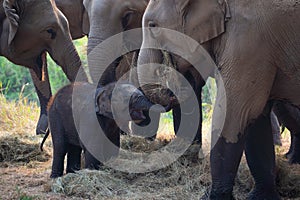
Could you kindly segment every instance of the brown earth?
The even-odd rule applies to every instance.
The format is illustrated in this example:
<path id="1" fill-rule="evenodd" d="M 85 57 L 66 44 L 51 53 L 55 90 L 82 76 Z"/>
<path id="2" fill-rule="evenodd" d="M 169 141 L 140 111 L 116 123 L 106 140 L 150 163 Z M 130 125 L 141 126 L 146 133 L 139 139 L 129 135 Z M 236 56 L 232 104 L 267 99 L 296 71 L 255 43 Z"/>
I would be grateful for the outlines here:
<path id="1" fill-rule="evenodd" d="M 46 141 L 44 153 L 39 150 L 40 136 L 35 136 L 34 133 L 35 124 L 38 117 L 38 109 L 36 105 L 25 102 L 19 102 L 15 103 L 7 102 L 0 96 L 0 200 L 5 199 L 19 199 L 23 200 L 40 199 L 54 199 L 52 200 L 69 199 L 197 199 L 206 192 L 210 184 L 209 165 L 209 160 L 207 156 L 201 160 L 197 158 L 197 154 L 193 154 L 185 155 L 169 166 L 157 171 L 140 174 L 132 174 L 121 172 L 105 167 L 98 171 L 83 170 L 75 174 L 69 174 L 61 178 L 51 181 L 49 177 L 51 169 L 51 142 L 50 138 Z M 276 147 L 278 168 L 278 178 L 277 182 L 280 193 L 284 199 L 300 199 L 300 165 L 290 166 L 282 156 L 290 143 L 286 133 L 283 142 L 283 147 Z M 150 151 L 158 149 L 166 144 L 164 140 L 166 137 L 170 139 L 171 126 L 164 126 L 161 130 L 160 139 L 154 142 L 150 142 L 140 138 L 124 136 L 122 140 L 122 147 L 136 152 Z M 253 182 L 244 158 L 243 158 L 236 181 L 234 193 L 236 199 L 244 199 L 253 186 Z"/>

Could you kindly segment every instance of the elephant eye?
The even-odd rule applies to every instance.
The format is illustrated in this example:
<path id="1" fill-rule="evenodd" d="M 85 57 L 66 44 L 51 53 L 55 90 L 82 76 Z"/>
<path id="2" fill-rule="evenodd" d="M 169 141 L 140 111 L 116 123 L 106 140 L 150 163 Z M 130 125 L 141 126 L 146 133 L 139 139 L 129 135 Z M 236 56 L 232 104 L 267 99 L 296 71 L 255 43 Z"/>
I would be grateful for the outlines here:
<path id="1" fill-rule="evenodd" d="M 56 38 L 56 33 L 53 29 L 49 28 L 51 29 L 47 29 L 47 33 L 49 33 L 51 37 L 49 38 L 54 39 Z"/>
<path id="2" fill-rule="evenodd" d="M 128 27 L 128 24 L 129 26 L 132 18 L 132 16 L 134 12 L 132 11 L 128 11 L 123 15 L 122 20 L 122 25 L 124 29 Z"/>

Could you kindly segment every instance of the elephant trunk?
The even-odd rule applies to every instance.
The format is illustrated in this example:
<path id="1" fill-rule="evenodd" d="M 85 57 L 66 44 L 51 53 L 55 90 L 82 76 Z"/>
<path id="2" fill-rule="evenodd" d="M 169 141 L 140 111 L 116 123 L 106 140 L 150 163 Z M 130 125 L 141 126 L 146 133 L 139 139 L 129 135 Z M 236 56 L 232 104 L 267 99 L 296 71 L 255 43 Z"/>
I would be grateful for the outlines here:
<path id="1" fill-rule="evenodd" d="M 66 49 L 66 54 L 70 54 L 69 55 L 65 57 L 67 58 L 66 61 L 65 65 L 63 68 L 66 74 L 68 79 L 72 82 L 74 82 L 76 78 L 77 81 L 85 81 L 87 80 L 86 75 L 82 67 L 81 67 L 82 65 L 81 60 L 75 47 L 72 42 Z"/>
<path id="2" fill-rule="evenodd" d="M 49 53 L 52 58 L 57 64 L 61 66 L 68 79 L 72 82 L 77 81 L 86 81 L 87 79 L 86 75 L 82 67 L 81 66 L 81 60 L 77 51 L 70 37 L 68 38 L 60 38 L 60 39 L 57 43 L 58 45 L 49 50 Z M 64 49 L 64 51 L 63 52 L 60 50 Z"/>
<path id="3" fill-rule="evenodd" d="M 151 101 L 144 96 L 139 96 L 137 100 L 133 102 L 131 98 L 130 106 L 130 110 L 139 111 L 149 111 L 151 109 L 153 111 L 158 113 L 163 112 L 167 112 L 171 109 L 172 105 L 168 104 L 167 106 L 163 107 L 159 106 L 155 106 Z M 172 102 L 171 100 L 170 102 Z"/>
<path id="4" fill-rule="evenodd" d="M 100 22 L 97 26 L 93 23 L 90 29 L 90 33 L 88 43 L 88 64 L 92 79 L 94 83 L 98 83 L 102 85 L 105 85 L 112 82 L 116 81 L 116 69 L 122 57 L 116 50 L 120 50 L 120 48 L 115 48 L 122 46 L 121 41 L 111 40 L 108 42 L 105 40 L 119 32 L 108 27 L 104 31 L 103 27 L 99 28 L 98 27 L 103 25 Z"/>
<path id="5" fill-rule="evenodd" d="M 161 50 L 151 49 L 141 49 L 140 54 L 138 60 L 137 75 L 138 73 L 138 80 L 141 88 L 145 94 L 152 102 L 166 106 L 170 104 L 170 97 L 173 95 L 169 88 L 170 76 L 169 66 L 164 65 L 165 60 L 163 52 Z"/>

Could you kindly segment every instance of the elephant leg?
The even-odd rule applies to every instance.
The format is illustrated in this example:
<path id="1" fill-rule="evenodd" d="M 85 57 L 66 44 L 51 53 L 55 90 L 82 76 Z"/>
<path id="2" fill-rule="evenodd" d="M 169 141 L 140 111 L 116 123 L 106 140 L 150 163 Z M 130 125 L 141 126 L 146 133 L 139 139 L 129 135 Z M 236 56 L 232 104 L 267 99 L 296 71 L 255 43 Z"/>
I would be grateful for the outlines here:
<path id="1" fill-rule="evenodd" d="M 244 149 L 244 145 L 245 141 L 244 137 L 240 138 L 237 143 L 227 143 L 223 137 L 220 137 L 211 151 L 210 160 L 211 164 L 212 186 L 210 196 L 210 200 L 222 200 L 233 199 L 232 193 L 233 189 L 234 181 L 239 165 L 242 155 Z"/>
<path id="2" fill-rule="evenodd" d="M 292 150 L 289 158 L 289 163 L 294 164 L 300 164 L 300 133 L 294 134 L 292 133 L 291 135 L 293 139 L 291 141 Z"/>
<path id="3" fill-rule="evenodd" d="M 85 168 L 90 169 L 92 169 L 99 170 L 101 165 L 101 162 L 96 159 L 91 153 L 86 150 L 84 151 L 85 161 Z"/>
<path id="4" fill-rule="evenodd" d="M 291 137 L 290 142 L 290 146 L 288 151 L 285 155 L 286 158 L 289 159 L 290 159 L 291 156 L 294 148 L 294 134 L 292 133 L 290 133 L 290 139 Z"/>
<path id="5" fill-rule="evenodd" d="M 52 170 L 50 178 L 55 178 L 60 177 L 63 175 L 64 169 L 64 162 L 65 156 L 67 153 L 67 147 L 65 141 L 66 140 L 62 137 L 56 137 L 52 135 L 53 149 L 53 157 L 52 166 Z M 55 132 L 56 131 L 54 127 L 51 132 Z"/>
<path id="6" fill-rule="evenodd" d="M 191 112 L 187 111 L 187 113 L 181 112 L 181 108 L 180 105 L 175 105 L 177 106 L 174 106 L 172 114 L 173 114 L 173 119 L 174 131 L 176 135 L 178 131 L 180 126 L 181 121 L 181 117 L 183 119 L 188 119 L 188 118 L 191 114 L 192 110 Z M 193 140 L 194 145 L 195 144 L 202 145 L 202 107 L 201 92 L 201 88 L 200 91 L 196 92 L 198 103 L 199 101 L 198 107 L 199 105 L 199 115 L 200 117 L 199 124 L 196 135 L 195 136 Z M 183 103 L 190 104 L 189 100 Z"/>
<path id="7" fill-rule="evenodd" d="M 299 138 L 300 128 L 300 120 L 299 122 L 300 117 L 300 113 L 299 108 L 295 107 L 289 103 L 278 101 L 277 100 L 274 104 L 273 109 L 279 120 L 290 132 L 291 134 L 291 142 L 289 150 L 286 154 L 286 156 L 289 160 L 290 163 L 299 163 L 300 160 L 299 155 L 299 148 L 300 150 L 299 144 L 299 140 L 297 137 Z"/>
<path id="8" fill-rule="evenodd" d="M 269 68 L 269 70 L 262 71 L 258 74 L 255 70 L 249 71 L 250 67 L 258 64 L 250 62 L 254 61 L 257 62 L 256 60 L 251 60 L 248 65 L 240 65 L 230 68 L 230 76 L 228 76 L 226 69 L 221 71 L 222 75 L 216 73 L 216 81 L 218 90 L 214 109 L 212 127 L 212 136 L 211 165 L 212 185 L 210 197 L 212 199 L 220 199 L 224 200 L 233 198 L 232 192 L 235 178 L 241 158 L 245 145 L 245 131 L 252 119 L 256 119 L 262 114 L 270 94 L 268 91 L 272 88 L 276 72 L 276 68 Z M 264 61 L 259 62 L 264 63 Z M 254 139 L 259 140 L 259 138 Z"/>
<path id="9" fill-rule="evenodd" d="M 135 124 L 133 123 L 131 127 L 132 129 L 132 133 L 136 135 L 142 136 L 149 140 L 153 141 L 156 137 L 159 125 L 160 115 L 160 113 L 153 112 L 149 113 L 149 111 L 143 111 L 144 115 L 145 115 L 146 119 L 139 123 Z"/>
<path id="10" fill-rule="evenodd" d="M 81 169 L 81 154 L 82 150 L 80 146 L 73 145 L 69 144 L 68 146 L 67 161 L 67 167 L 66 172 L 69 173 L 73 173 Z"/>
<path id="11" fill-rule="evenodd" d="M 64 167 L 64 159 L 67 152 L 67 150 L 64 145 L 60 145 L 58 144 L 54 145 L 53 143 L 53 154 L 52 171 L 50 177 L 50 178 L 54 178 L 61 177 L 63 175 Z"/>
<path id="12" fill-rule="evenodd" d="M 30 73 L 36 90 L 40 103 L 40 115 L 36 129 L 36 133 L 37 135 L 41 134 L 45 134 L 48 127 L 48 123 L 47 106 L 50 99 L 52 95 L 50 85 L 47 67 L 45 67 L 44 72 L 44 80 L 40 80 L 36 74 L 32 69 L 30 69 Z"/>
<path id="13" fill-rule="evenodd" d="M 51 109 L 50 108 L 49 114 L 50 112 L 49 119 L 51 130 L 52 139 L 53 147 L 53 154 L 52 167 L 52 171 L 50 177 L 52 178 L 56 178 L 62 176 L 64 171 L 64 162 L 65 156 L 67 153 L 67 142 L 65 136 L 65 131 L 60 116 L 55 110 Z"/>
<path id="14" fill-rule="evenodd" d="M 273 200 L 280 199 L 280 197 L 276 190 L 275 177 L 275 155 L 272 130 L 270 118 L 270 114 L 265 115 L 261 115 L 256 119 L 254 123 L 249 126 L 247 130 L 245 152 L 246 156 L 248 165 L 250 169 L 251 173 L 254 178 L 255 182 L 255 186 L 254 190 L 250 193 L 249 199 L 258 199 Z"/>

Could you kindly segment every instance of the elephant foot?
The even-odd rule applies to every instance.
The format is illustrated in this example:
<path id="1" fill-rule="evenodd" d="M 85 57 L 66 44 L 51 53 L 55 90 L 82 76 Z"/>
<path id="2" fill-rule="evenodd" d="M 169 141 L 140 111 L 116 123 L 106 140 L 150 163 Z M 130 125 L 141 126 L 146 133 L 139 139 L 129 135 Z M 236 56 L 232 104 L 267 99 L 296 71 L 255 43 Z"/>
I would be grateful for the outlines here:
<path id="1" fill-rule="evenodd" d="M 255 188 L 249 195 L 247 199 L 248 200 L 280 200 L 281 198 L 277 191 L 274 188 L 273 190 L 259 189 Z"/>
<path id="2" fill-rule="evenodd" d="M 211 191 L 210 195 L 209 193 L 204 194 L 200 199 L 201 200 L 234 200 L 234 198 L 231 192 L 227 193 L 219 193 Z"/>
<path id="3" fill-rule="evenodd" d="M 66 173 L 75 173 L 75 172 L 80 170 L 80 166 L 76 166 L 72 168 L 66 170 Z"/>
<path id="4" fill-rule="evenodd" d="M 289 163 L 292 164 L 300 164 L 300 153 L 295 153 L 295 152 L 291 154 L 288 159 L 289 159 Z"/>
<path id="5" fill-rule="evenodd" d="M 290 159 L 291 157 L 291 152 L 289 152 L 291 151 L 287 152 L 284 156 L 286 159 Z"/>
<path id="6" fill-rule="evenodd" d="M 60 177 L 64 176 L 63 175 L 63 173 L 51 173 L 50 178 L 53 179 Z"/>
<path id="7" fill-rule="evenodd" d="M 36 128 L 36 135 L 38 135 L 45 134 L 47 132 L 48 126 L 48 116 L 46 114 L 42 114 L 42 116 L 41 114 Z"/>
<path id="8" fill-rule="evenodd" d="M 294 135 L 293 141 L 292 141 L 293 143 L 292 147 L 293 145 L 293 147 L 291 152 L 288 158 L 289 159 L 289 163 L 292 164 L 300 164 L 300 138 L 298 133 L 295 137 Z"/>

